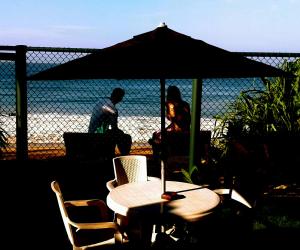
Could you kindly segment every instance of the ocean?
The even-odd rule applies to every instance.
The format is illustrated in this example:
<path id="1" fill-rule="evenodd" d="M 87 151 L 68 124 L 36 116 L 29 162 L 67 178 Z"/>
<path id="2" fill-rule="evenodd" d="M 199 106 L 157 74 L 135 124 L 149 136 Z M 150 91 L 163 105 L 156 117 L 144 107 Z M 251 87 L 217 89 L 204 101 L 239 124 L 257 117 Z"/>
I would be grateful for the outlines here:
<path id="1" fill-rule="evenodd" d="M 79 80 L 57 81 L 28 81 L 28 113 L 36 114 L 41 113 L 78 114 L 90 114 L 93 107 L 97 101 L 101 98 L 110 96 L 112 89 L 116 87 L 121 87 L 125 89 L 126 94 L 122 102 L 118 104 L 119 116 L 144 116 L 155 117 L 160 116 L 160 82 L 156 79 L 132 80 L 96 79 L 94 80 Z M 247 78 L 231 79 L 203 79 L 202 104 L 202 117 L 211 118 L 227 110 L 230 104 L 234 101 L 241 91 L 252 89 L 263 89 L 263 82 L 258 78 Z M 15 114 L 15 86 L 14 63 L 0 62 L 0 97 L 1 95 L 0 110 L 1 114 Z M 166 90 L 169 85 L 177 85 L 181 91 L 183 99 L 191 104 L 192 84 L 192 79 L 166 79 Z M 28 74 L 35 72 L 38 67 L 43 69 L 51 67 L 54 64 L 36 64 L 32 63 L 27 66 L 27 70 Z"/>

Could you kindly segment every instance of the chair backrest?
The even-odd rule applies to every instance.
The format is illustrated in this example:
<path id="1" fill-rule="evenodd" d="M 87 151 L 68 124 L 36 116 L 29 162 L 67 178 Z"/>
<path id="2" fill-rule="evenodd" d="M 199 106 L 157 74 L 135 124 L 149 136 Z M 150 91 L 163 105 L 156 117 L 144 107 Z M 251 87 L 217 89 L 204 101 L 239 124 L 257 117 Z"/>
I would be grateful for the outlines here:
<path id="1" fill-rule="evenodd" d="M 113 158 L 113 162 L 115 178 L 117 183 L 117 185 L 122 185 L 131 182 L 146 182 L 147 180 L 147 160 L 146 156 L 138 155 L 128 155 L 124 156 L 121 156 Z"/>
<path id="2" fill-rule="evenodd" d="M 59 208 L 63 221 L 68 237 L 72 245 L 74 246 L 75 244 L 73 232 L 71 226 L 68 221 L 69 216 L 68 215 L 66 208 L 64 204 L 64 199 L 58 182 L 56 181 L 52 181 L 51 186 L 52 189 L 56 195 L 57 200 L 58 202 Z"/>
<path id="3" fill-rule="evenodd" d="M 115 155 L 116 142 L 115 142 L 114 138 L 110 136 L 105 134 L 95 133 L 90 133 L 68 132 L 64 132 L 63 136 L 66 150 L 66 155 L 67 159 L 72 160 L 77 160 L 75 161 L 81 160 L 85 161 L 100 160 L 111 160 Z"/>

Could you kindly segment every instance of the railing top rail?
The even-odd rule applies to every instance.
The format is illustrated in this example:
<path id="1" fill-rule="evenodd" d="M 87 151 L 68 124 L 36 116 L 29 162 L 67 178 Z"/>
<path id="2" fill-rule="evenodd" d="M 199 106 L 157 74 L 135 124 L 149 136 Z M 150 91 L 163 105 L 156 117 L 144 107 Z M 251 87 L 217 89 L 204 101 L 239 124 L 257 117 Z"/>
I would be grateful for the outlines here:
<path id="1" fill-rule="evenodd" d="M 37 51 L 54 52 L 67 52 L 84 53 L 91 53 L 99 51 L 101 49 L 84 48 L 75 48 L 51 47 L 28 47 L 28 51 Z"/>
<path id="2" fill-rule="evenodd" d="M 233 52 L 235 53 L 244 56 L 249 56 L 266 57 L 300 57 L 300 53 L 296 53 L 282 52 Z"/>
<path id="3" fill-rule="evenodd" d="M 100 50 L 102 49 L 90 48 L 77 48 L 57 47 L 36 47 L 28 46 L 26 51 L 35 51 L 56 52 L 63 52 L 92 53 Z M 245 56 L 270 57 L 300 57 L 300 53 L 288 52 L 232 52 L 238 54 Z M 0 45 L 0 50 L 8 50 L 6 51 L 12 50 L 16 50 L 16 46 L 10 46 Z"/>
<path id="4" fill-rule="evenodd" d="M 0 50 L 5 51 L 15 51 L 16 50 L 16 46 L 10 46 L 0 45 Z"/>

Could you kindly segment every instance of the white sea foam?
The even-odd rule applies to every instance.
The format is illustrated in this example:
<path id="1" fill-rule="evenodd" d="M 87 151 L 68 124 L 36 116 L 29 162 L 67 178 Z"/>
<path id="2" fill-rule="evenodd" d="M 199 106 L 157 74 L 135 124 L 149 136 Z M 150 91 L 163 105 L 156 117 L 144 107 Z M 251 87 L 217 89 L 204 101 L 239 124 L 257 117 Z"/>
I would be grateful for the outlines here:
<path id="1" fill-rule="evenodd" d="M 67 131 L 78 132 L 87 132 L 90 116 L 91 115 L 76 115 L 52 113 L 51 114 L 45 113 L 39 114 L 28 114 L 28 143 L 48 144 L 51 143 L 63 143 L 63 133 Z M 137 116 L 127 116 L 125 117 L 119 117 L 119 128 L 132 136 L 132 140 L 137 143 L 146 142 L 151 137 L 153 132 L 160 129 L 161 119 L 160 117 Z M 15 143 L 16 129 L 16 116 L 1 116 L 2 127 L 9 135 L 9 140 L 11 143 Z M 201 118 L 202 130 L 213 130 L 215 123 L 215 119 L 205 118 Z M 168 121 L 166 119 L 166 125 L 168 125 Z"/>

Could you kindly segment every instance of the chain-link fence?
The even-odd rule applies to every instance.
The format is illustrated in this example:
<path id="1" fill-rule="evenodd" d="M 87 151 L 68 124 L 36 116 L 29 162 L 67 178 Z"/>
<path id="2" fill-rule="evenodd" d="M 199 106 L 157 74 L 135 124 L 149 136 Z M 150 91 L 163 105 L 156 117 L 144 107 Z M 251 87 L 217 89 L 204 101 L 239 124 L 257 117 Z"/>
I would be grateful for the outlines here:
<path id="1" fill-rule="evenodd" d="M 29 158 L 42 159 L 52 157 L 63 156 L 65 152 L 63 137 L 63 132 L 87 132 L 91 113 L 95 104 L 103 97 L 109 97 L 113 88 L 120 87 L 126 91 L 123 101 L 117 105 L 119 113 L 119 127 L 125 132 L 132 136 L 133 143 L 131 153 L 138 154 L 151 154 L 151 146 L 148 141 L 154 131 L 159 130 L 161 125 L 160 88 L 160 83 L 158 79 L 130 80 L 98 79 L 86 80 L 27 81 L 27 130 Z M 213 130 L 215 125 L 214 116 L 223 114 L 228 110 L 229 106 L 243 90 L 256 89 L 263 89 L 264 86 L 260 78 L 229 78 L 224 79 L 203 79 L 202 99 L 201 130 Z M 1 130 L 7 132 L 8 146 L 3 149 L 4 159 L 12 159 L 16 157 L 16 90 L 15 61 L 5 59 L 0 53 L 0 89 L 1 101 L 0 105 L 1 123 Z M 28 47 L 26 55 L 27 76 L 62 63 L 84 56 L 95 50 L 89 49 L 75 49 L 41 48 Z M 238 53 L 249 58 L 280 68 L 284 60 L 294 60 L 300 57 L 300 53 Z M 175 85 L 180 88 L 183 99 L 191 104 L 192 84 L 192 79 L 166 79 L 166 86 Z"/>

